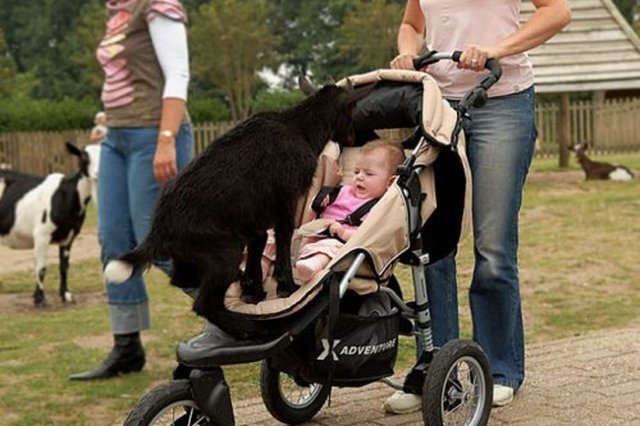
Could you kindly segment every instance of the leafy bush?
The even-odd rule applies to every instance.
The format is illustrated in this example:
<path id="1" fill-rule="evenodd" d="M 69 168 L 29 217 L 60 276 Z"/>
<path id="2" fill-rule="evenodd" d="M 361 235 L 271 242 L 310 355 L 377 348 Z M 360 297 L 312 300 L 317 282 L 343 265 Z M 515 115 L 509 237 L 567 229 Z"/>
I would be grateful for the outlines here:
<path id="1" fill-rule="evenodd" d="M 220 98 L 215 98 L 189 97 L 187 106 L 193 123 L 228 121 L 231 117 L 231 113 L 227 105 Z"/>
<path id="2" fill-rule="evenodd" d="M 92 126 L 94 115 L 101 108 L 97 102 L 73 100 L 67 99 L 59 101 L 49 100 L 39 100 L 18 98 L 6 100 L 0 103 L 0 132 L 27 131 L 56 131 L 76 129 L 85 129 Z"/>
<path id="3" fill-rule="evenodd" d="M 280 111 L 290 107 L 296 104 L 306 97 L 299 90 L 291 91 L 279 90 L 274 92 L 265 91 L 259 92 L 252 102 L 251 107 L 252 113 L 256 113 L 266 111 Z"/>

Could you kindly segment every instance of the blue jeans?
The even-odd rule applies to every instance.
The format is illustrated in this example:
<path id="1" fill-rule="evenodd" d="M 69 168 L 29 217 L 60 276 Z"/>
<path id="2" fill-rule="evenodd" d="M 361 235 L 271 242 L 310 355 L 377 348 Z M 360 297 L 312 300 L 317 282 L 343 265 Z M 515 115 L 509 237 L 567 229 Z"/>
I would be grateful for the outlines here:
<path id="1" fill-rule="evenodd" d="M 475 261 L 469 297 L 473 323 L 473 338 L 485 351 L 492 367 L 494 383 L 518 388 L 524 379 L 524 338 L 517 262 L 518 240 L 518 217 L 525 180 L 532 159 L 536 135 L 535 118 L 535 93 L 532 87 L 516 94 L 489 99 L 485 106 L 471 111 L 471 120 L 465 120 L 464 129 L 473 183 L 473 228 Z M 428 294 L 432 311 L 434 341 L 437 346 L 458 337 L 458 310 L 456 290 L 456 275 L 455 252 L 427 268 L 430 290 Z"/>
<path id="2" fill-rule="evenodd" d="M 98 194 L 99 194 L 98 211 L 99 228 L 98 235 L 101 246 L 101 257 L 103 265 L 129 251 L 139 244 L 147 235 L 160 187 L 153 173 L 153 159 L 157 143 L 158 128 L 110 128 L 106 139 L 102 142 L 99 169 Z M 136 274 L 122 284 L 107 283 L 107 293 L 114 333 L 119 334 L 137 331 L 141 328 L 148 328 L 148 319 L 136 319 L 137 316 L 148 316 L 146 288 L 141 274 Z M 175 138 L 178 170 L 184 167 L 193 155 L 193 131 L 190 123 L 184 123 Z M 113 312 L 119 312 L 117 308 L 111 309 L 115 305 L 123 305 L 125 311 L 132 311 L 128 320 L 119 319 Z M 167 262 L 159 266 L 169 274 L 171 265 Z"/>

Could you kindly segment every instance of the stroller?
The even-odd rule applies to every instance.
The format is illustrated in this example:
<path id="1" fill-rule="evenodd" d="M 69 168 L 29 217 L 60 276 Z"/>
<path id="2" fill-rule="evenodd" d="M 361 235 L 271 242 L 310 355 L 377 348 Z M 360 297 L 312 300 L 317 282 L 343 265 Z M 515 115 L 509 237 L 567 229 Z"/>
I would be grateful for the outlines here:
<path id="1" fill-rule="evenodd" d="M 225 296 L 226 316 L 248 318 L 266 331 L 253 340 L 239 341 L 216 327 L 205 327 L 203 334 L 179 345 L 173 380 L 157 387 L 139 401 L 126 419 L 125 425 L 235 425 L 229 389 L 220 366 L 261 361 L 261 394 L 266 407 L 277 420 L 289 424 L 299 424 L 310 420 L 323 406 L 330 394 L 332 386 L 357 387 L 381 380 L 393 388 L 422 396 L 423 421 L 428 425 L 485 425 L 490 415 L 493 386 L 489 363 L 481 348 L 471 340 L 452 340 L 438 349 L 433 344 L 425 268 L 451 251 L 470 228 L 470 175 L 461 128 L 463 119 L 470 108 L 481 106 L 486 99 L 486 91 L 500 78 L 501 69 L 496 60 L 488 60 L 486 66 L 490 73 L 453 108 L 442 97 L 436 84 L 428 74 L 416 71 L 380 70 L 347 78 L 337 84 L 356 86 L 378 81 L 375 90 L 358 104 L 354 122 L 358 144 L 378 137 L 374 130 L 413 127 L 417 132 L 403 143 L 412 152 L 398 169 L 396 181 L 370 211 L 367 218 L 326 267 L 287 298 L 276 298 L 273 278 L 265 284 L 267 299 L 255 305 L 242 303 L 239 283 L 231 284 Z M 341 153 L 336 143 L 329 142 L 321 156 L 310 194 L 316 194 L 320 187 L 337 185 L 340 180 L 340 160 L 345 170 L 349 152 Z M 391 380 L 401 334 L 415 335 L 420 349 L 414 366 L 401 383 Z M 409 265 L 412 273 L 415 300 L 407 303 L 392 284 L 394 267 L 398 262 Z M 306 199 L 299 210 L 299 227 L 292 244 L 292 254 L 300 237 L 321 232 L 326 225 L 322 220 L 312 220 Z M 430 52 L 414 61 L 416 70 L 440 60 L 459 60 L 461 52 L 447 53 Z"/>

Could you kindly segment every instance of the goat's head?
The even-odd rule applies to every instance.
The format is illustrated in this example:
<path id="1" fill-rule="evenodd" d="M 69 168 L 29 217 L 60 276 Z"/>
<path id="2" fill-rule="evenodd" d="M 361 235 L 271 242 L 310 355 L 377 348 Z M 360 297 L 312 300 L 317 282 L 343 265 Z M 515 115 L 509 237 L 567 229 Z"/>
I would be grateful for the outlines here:
<path id="1" fill-rule="evenodd" d="M 79 169 L 83 176 L 89 177 L 89 168 L 91 163 L 91 159 L 89 155 L 86 150 L 78 148 L 77 146 L 70 142 L 66 142 L 65 144 L 68 152 L 72 155 L 78 157 L 79 165 Z"/>
<path id="2" fill-rule="evenodd" d="M 300 75 L 299 80 L 299 86 L 302 92 L 308 96 L 315 95 L 320 97 L 325 96 L 329 99 L 334 102 L 337 109 L 337 115 L 331 139 L 343 146 L 349 146 L 353 145 L 355 138 L 355 132 L 353 124 L 353 118 L 356 108 L 357 102 L 370 94 L 375 87 L 376 83 L 373 83 L 355 88 L 351 87 L 342 87 L 331 84 L 325 86 L 318 91 L 306 77 Z"/>
<path id="3" fill-rule="evenodd" d="M 584 142 L 580 143 L 576 143 L 575 145 L 569 145 L 569 150 L 573 152 L 576 157 L 580 157 L 580 156 L 584 155 L 588 145 L 588 142 Z"/>

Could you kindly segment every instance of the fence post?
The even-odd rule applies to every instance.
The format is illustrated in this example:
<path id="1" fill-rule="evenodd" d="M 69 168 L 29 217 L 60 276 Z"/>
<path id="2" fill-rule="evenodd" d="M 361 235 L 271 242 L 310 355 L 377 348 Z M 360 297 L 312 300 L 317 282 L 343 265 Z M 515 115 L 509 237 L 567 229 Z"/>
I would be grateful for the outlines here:
<path id="1" fill-rule="evenodd" d="M 560 119 L 559 156 L 559 167 L 564 168 L 568 167 L 569 156 L 570 132 L 570 114 L 569 110 L 570 106 L 570 102 L 569 93 L 565 92 L 561 94 L 560 113 Z"/>

